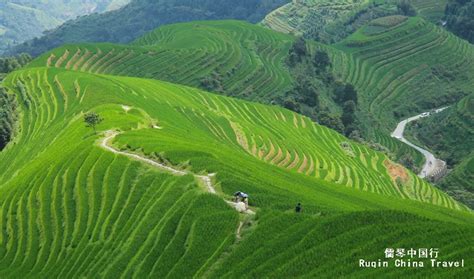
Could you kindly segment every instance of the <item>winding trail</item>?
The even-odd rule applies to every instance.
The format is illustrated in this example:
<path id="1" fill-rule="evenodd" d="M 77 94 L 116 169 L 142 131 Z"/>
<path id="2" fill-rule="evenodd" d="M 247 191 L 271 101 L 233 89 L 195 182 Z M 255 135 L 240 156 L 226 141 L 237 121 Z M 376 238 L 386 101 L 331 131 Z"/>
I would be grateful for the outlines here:
<path id="1" fill-rule="evenodd" d="M 204 175 L 198 175 L 191 172 L 187 171 L 180 170 L 152 160 L 137 154 L 121 151 L 114 148 L 110 143 L 120 133 L 115 131 L 105 131 L 105 137 L 100 141 L 100 146 L 106 150 L 116 154 L 122 155 L 140 161 L 177 176 L 192 175 L 198 180 L 202 182 L 206 187 L 207 192 L 218 195 L 214 186 L 212 179 L 215 175 L 215 173 Z M 237 204 L 231 201 L 225 200 L 229 205 L 241 213 L 250 214 L 255 214 L 255 212 L 250 209 L 246 209 L 245 211 L 238 210 Z M 240 238 L 240 229 L 243 224 L 241 222 L 237 231 L 237 237 Z"/>
<path id="2" fill-rule="evenodd" d="M 435 110 L 431 112 L 425 112 L 415 116 L 406 119 L 400 122 L 392 133 L 391 136 L 408 145 L 415 149 L 423 154 L 426 160 L 421 172 L 417 175 L 421 178 L 423 178 L 435 175 L 441 171 L 442 169 L 446 167 L 446 163 L 442 160 L 438 159 L 430 152 L 410 142 L 403 136 L 406 125 L 411 122 L 423 118 L 428 117 L 433 114 L 438 113 L 444 110 L 449 107 L 444 107 Z"/>

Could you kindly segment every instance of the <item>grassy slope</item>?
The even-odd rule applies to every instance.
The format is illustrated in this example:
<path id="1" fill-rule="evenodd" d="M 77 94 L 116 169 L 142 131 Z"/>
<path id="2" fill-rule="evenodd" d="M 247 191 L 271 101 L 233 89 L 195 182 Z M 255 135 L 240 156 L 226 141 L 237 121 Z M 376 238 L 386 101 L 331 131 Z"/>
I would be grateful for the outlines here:
<path id="1" fill-rule="evenodd" d="M 97 75 L 56 69 L 34 68 L 10 74 L 5 83 L 12 93 L 16 93 L 22 108 L 21 132 L 14 142 L 0 156 L 1 163 L 0 264 L 2 277 L 100 275 L 116 278 L 118 274 L 161 277 L 166 275 L 181 277 L 193 274 L 221 277 L 222 273 L 240 274 L 240 268 L 259 263 L 258 274 L 271 276 L 279 265 L 288 276 L 317 274 L 351 274 L 358 254 L 372 258 L 380 258 L 386 245 L 439 247 L 446 257 L 468 257 L 469 249 L 459 249 L 472 243 L 472 214 L 446 208 L 459 206 L 451 199 L 410 173 L 412 185 L 398 190 L 390 180 L 382 164 L 384 156 L 351 142 L 354 158 L 340 148 L 339 143 L 347 140 L 330 130 L 313 124 L 307 119 L 286 110 L 231 99 L 184 87 L 151 80 Z M 204 193 L 191 177 L 177 177 L 159 172 L 122 156 L 116 156 L 97 146 L 98 135 L 92 135 L 82 122 L 81 113 L 90 110 L 98 112 L 106 119 L 98 130 L 119 129 L 125 131 L 115 143 L 145 153 L 157 152 L 175 164 L 186 165 L 194 171 L 216 172 L 220 196 L 227 197 L 237 189 L 250 192 L 252 205 L 259 208 L 258 219 L 240 242 L 233 243 L 238 215 L 219 197 Z M 293 246 L 293 236 L 306 251 L 286 249 L 284 254 L 269 256 L 265 251 Z M 306 214 L 297 218 L 289 212 L 297 201 L 303 202 Z M 322 258 L 317 255 L 328 255 L 329 251 L 344 253 L 344 258 Z M 244 255 L 253 256 L 232 269 L 229 265 Z M 289 154 L 282 159 L 277 151 L 267 146 L 276 146 Z M 248 253 L 249 247 L 260 247 L 259 253 Z M 272 240 L 261 244 L 262 234 Z M 122 103 L 133 108 L 127 112 L 122 109 Z M 160 125 L 163 129 L 151 129 L 151 123 Z M 460 276 L 470 269 L 454 270 Z M 400 235 L 410 234 L 410 238 L 401 240 Z M 375 271 L 360 271 L 361 276 Z M 420 275 L 431 270 L 417 270 Z M 309 157 L 315 165 L 308 164 Z"/>

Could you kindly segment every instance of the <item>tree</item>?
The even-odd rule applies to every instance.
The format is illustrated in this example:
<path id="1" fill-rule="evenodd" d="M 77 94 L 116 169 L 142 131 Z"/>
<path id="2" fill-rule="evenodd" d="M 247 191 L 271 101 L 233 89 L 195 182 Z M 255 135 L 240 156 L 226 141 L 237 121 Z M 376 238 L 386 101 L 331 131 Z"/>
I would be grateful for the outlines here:
<path id="1" fill-rule="evenodd" d="M 343 133 L 345 128 L 340 118 L 336 115 L 330 114 L 330 113 L 326 111 L 322 111 L 317 115 L 317 119 L 318 123 L 325 126 L 333 129 L 341 133 Z"/>
<path id="2" fill-rule="evenodd" d="M 314 65 L 318 70 L 322 70 L 325 71 L 330 64 L 330 59 L 327 53 L 323 51 L 319 50 L 315 53 L 314 61 Z"/>
<path id="3" fill-rule="evenodd" d="M 334 83 L 333 96 L 334 101 L 340 105 L 344 102 L 345 88 L 345 84 L 339 81 L 337 81 Z"/>
<path id="4" fill-rule="evenodd" d="M 334 101 L 340 105 L 341 105 L 348 101 L 353 101 L 357 106 L 357 92 L 352 84 L 348 83 L 345 84 L 339 81 L 334 84 L 334 98 L 333 96 Z"/>
<path id="5" fill-rule="evenodd" d="M 358 100 L 357 96 L 357 92 L 354 87 L 353 85 L 348 83 L 348 84 L 345 85 L 344 92 L 344 102 L 347 101 L 353 101 L 356 105 Z"/>
<path id="6" fill-rule="evenodd" d="M 299 104 L 295 101 L 293 97 L 287 97 L 283 102 L 283 106 L 287 109 L 297 112 L 299 112 L 300 108 Z"/>
<path id="7" fill-rule="evenodd" d="M 416 10 L 409 1 L 405 0 L 401 0 L 403 1 L 398 2 L 397 7 L 400 14 L 407 16 L 416 16 L 417 14 Z"/>
<path id="8" fill-rule="evenodd" d="M 412 170 L 416 171 L 416 167 L 415 162 L 411 154 L 405 154 L 398 159 L 399 163 L 403 165 L 407 168 L 411 170 Z"/>
<path id="9" fill-rule="evenodd" d="M 22 66 L 24 66 L 34 59 L 32 57 L 30 54 L 25 53 L 21 53 L 18 57 L 17 59 L 19 63 Z"/>
<path id="10" fill-rule="evenodd" d="M 224 89 L 222 83 L 222 77 L 217 72 L 213 72 L 208 76 L 206 76 L 201 79 L 200 83 L 201 87 L 208 91 L 215 92 L 224 92 Z"/>
<path id="11" fill-rule="evenodd" d="M 94 112 L 92 112 L 84 114 L 84 122 L 86 123 L 86 127 L 90 127 L 93 128 L 95 134 L 96 132 L 96 126 L 102 122 L 103 120 L 104 119 L 100 117 L 100 115 Z"/>
<path id="12" fill-rule="evenodd" d="M 294 90 L 296 94 L 295 95 L 299 96 L 301 101 L 305 104 L 312 107 L 316 107 L 319 106 L 319 93 L 317 89 L 308 78 L 301 78 L 298 83 Z"/>
<path id="13" fill-rule="evenodd" d="M 356 105 L 358 100 L 357 96 L 357 92 L 353 86 L 353 85 L 349 84 L 345 84 L 341 82 L 336 82 L 334 86 L 334 99 L 337 103 L 341 105 L 348 101 L 353 101 Z"/>
<path id="14" fill-rule="evenodd" d="M 297 59 L 297 61 L 301 61 L 301 58 L 307 55 L 306 41 L 305 40 L 303 37 L 300 37 L 296 39 L 289 51 L 290 59 L 290 60 Z M 295 61 L 289 61 L 292 62 L 294 64 Z"/>
<path id="15" fill-rule="evenodd" d="M 355 124 L 355 118 L 356 118 L 355 114 L 356 106 L 354 102 L 355 101 L 349 100 L 344 103 L 343 108 L 343 113 L 341 117 L 341 120 L 345 127 L 345 134 L 348 135 L 353 131 L 356 129 Z"/>

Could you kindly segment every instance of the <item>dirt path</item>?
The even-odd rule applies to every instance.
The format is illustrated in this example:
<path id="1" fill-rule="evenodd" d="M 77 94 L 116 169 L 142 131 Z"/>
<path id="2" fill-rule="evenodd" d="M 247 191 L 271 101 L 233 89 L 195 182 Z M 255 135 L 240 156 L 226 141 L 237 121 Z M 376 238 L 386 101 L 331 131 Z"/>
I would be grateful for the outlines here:
<path id="1" fill-rule="evenodd" d="M 139 155 L 131 153 L 118 150 L 109 144 L 120 133 L 115 131 L 107 131 L 104 138 L 100 141 L 100 146 L 106 150 L 116 154 L 122 155 L 145 163 L 153 166 L 164 171 L 180 176 L 187 175 L 192 175 L 206 187 L 207 192 L 218 195 L 217 194 L 212 178 L 216 175 L 213 173 L 206 175 L 198 175 L 188 171 L 179 170 Z M 231 201 L 225 200 L 230 206 L 237 210 L 236 203 Z M 241 221 L 237 230 L 236 234 L 239 239 L 240 237 L 240 230 L 243 224 Z M 252 214 L 256 213 L 250 209 L 246 209 L 248 210 L 239 213 Z"/>
<path id="2" fill-rule="evenodd" d="M 424 155 L 425 159 L 425 163 L 421 171 L 418 175 L 419 177 L 423 178 L 434 175 L 447 165 L 445 162 L 436 158 L 432 153 L 410 142 L 403 136 L 406 125 L 411 122 L 417 120 L 421 118 L 428 117 L 433 114 L 438 113 L 446 109 L 448 107 L 442 107 L 444 108 L 437 109 L 433 112 L 425 112 L 415 116 L 411 117 L 399 122 L 397 126 L 391 135 L 391 136 L 408 145 L 412 147 Z"/>

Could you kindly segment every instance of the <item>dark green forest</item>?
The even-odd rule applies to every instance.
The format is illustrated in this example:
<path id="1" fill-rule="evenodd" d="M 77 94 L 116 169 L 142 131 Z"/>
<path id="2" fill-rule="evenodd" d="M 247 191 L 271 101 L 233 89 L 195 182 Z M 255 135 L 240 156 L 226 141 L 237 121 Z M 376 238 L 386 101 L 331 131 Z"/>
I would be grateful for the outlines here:
<path id="1" fill-rule="evenodd" d="M 14 128 L 16 117 L 16 103 L 15 99 L 13 95 L 8 95 L 5 89 L 0 86 L 0 150 L 2 150 L 11 139 L 14 132 Z M 31 61 L 32 57 L 28 54 L 21 54 L 16 57 L 0 57 L 0 83 L 6 74 L 21 68 Z"/>
<path id="2" fill-rule="evenodd" d="M 309 43 L 301 36 L 293 44 L 289 51 L 286 61 L 287 66 L 295 82 L 292 88 L 286 92 L 285 96 L 276 98 L 272 101 L 286 108 L 305 115 L 321 124 L 333 129 L 348 136 L 353 136 L 359 134 L 357 126 L 357 118 L 355 114 L 357 107 L 357 92 L 353 86 L 340 81 L 335 77 L 332 70 L 332 65 L 328 53 L 323 50 L 310 51 Z"/>
<path id="3" fill-rule="evenodd" d="M 13 95 L 8 95 L 4 88 L 0 87 L 0 150 L 3 150 L 6 145 L 11 139 L 13 135 L 14 128 L 16 116 L 15 109 L 16 111 L 16 103 Z"/>
<path id="4" fill-rule="evenodd" d="M 24 53 L 21 54 L 17 56 L 7 57 L 0 57 L 0 75 L 3 74 L 9 73 L 18 69 L 19 69 L 29 63 L 32 59 L 31 55 Z"/>
<path id="5" fill-rule="evenodd" d="M 446 16 L 447 26 L 450 31 L 459 36 L 467 40 L 471 43 L 474 43 L 474 0 L 451 0 L 448 4 L 446 8 Z"/>

